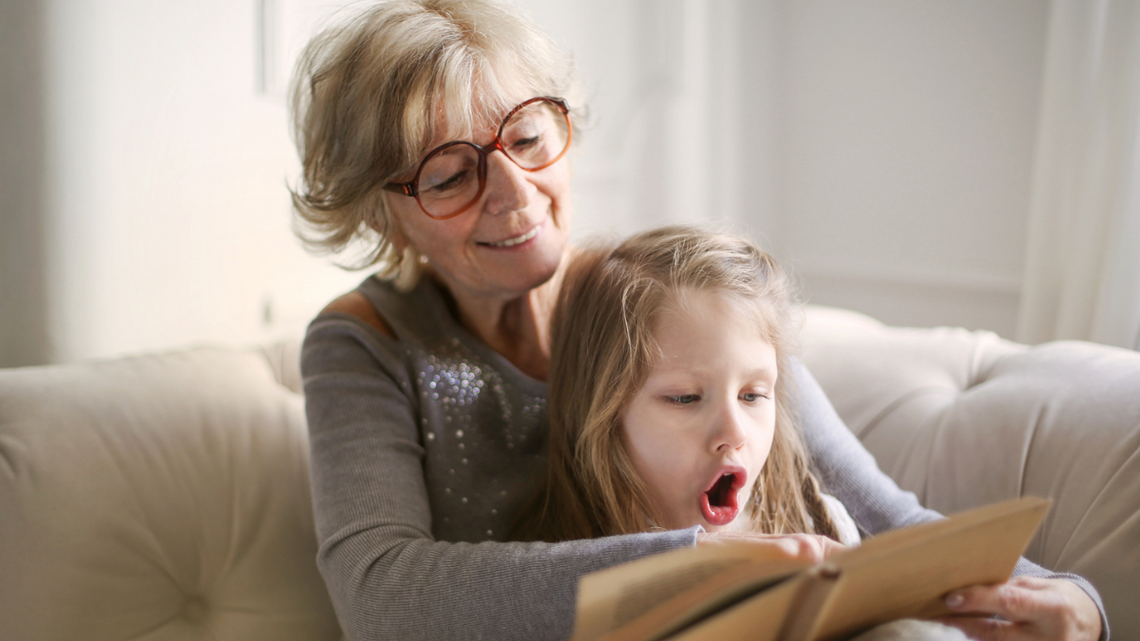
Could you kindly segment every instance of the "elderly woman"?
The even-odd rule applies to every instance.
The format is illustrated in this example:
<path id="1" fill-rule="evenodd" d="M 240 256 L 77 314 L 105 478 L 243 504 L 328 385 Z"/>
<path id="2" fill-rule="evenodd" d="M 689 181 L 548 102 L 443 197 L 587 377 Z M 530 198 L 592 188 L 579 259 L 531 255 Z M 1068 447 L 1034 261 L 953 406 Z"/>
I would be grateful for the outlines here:
<path id="1" fill-rule="evenodd" d="M 541 31 L 510 8 L 488 1 L 396 0 L 371 6 L 317 36 L 305 51 L 294 82 L 293 113 L 304 174 L 293 199 L 313 243 L 328 251 L 364 246 L 379 272 L 328 306 L 310 325 L 303 352 L 304 391 L 311 434 L 313 495 L 320 547 L 318 561 L 342 624 L 351 639 L 561 639 L 571 634 L 577 579 L 584 573 L 663 551 L 735 538 L 818 559 L 829 547 L 818 537 L 708 534 L 694 528 L 552 544 L 504 542 L 513 521 L 533 491 L 532 481 L 545 464 L 548 322 L 567 256 L 571 215 L 569 150 L 583 106 L 571 62 Z M 1052 573 L 1022 560 L 1015 579 L 1002 586 L 972 588 L 948 600 L 964 612 L 1001 615 L 1003 619 L 977 617 L 958 624 L 979 638 L 1093 639 L 1108 636 L 1095 590 L 1080 578 Z M 868 534 L 937 517 L 879 471 L 872 458 L 842 424 L 810 375 L 800 366 L 795 376 L 806 441 L 825 487 L 845 504 Z"/>

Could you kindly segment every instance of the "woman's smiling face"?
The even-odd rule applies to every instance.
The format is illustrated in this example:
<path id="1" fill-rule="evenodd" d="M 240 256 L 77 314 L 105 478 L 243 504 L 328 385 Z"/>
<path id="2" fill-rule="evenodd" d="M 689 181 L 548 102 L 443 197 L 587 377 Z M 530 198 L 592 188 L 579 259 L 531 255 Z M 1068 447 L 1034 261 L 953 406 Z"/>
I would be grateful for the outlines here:
<path id="1" fill-rule="evenodd" d="M 460 215 L 444 220 L 433 219 L 423 212 L 415 198 L 399 195 L 385 194 L 400 234 L 427 259 L 435 276 L 458 298 L 512 298 L 522 295 L 550 279 L 557 270 L 567 243 L 570 214 L 569 191 L 570 175 L 569 162 L 566 157 L 539 171 L 525 171 L 498 150 L 486 157 L 486 184 L 478 200 Z M 483 145 L 491 143 L 498 130 L 497 122 L 465 139 Z"/>
<path id="2" fill-rule="evenodd" d="M 778 373 L 776 350 L 765 338 L 755 317 L 740 310 L 721 293 L 689 290 L 681 294 L 680 303 L 661 313 L 654 323 L 653 335 L 662 353 L 622 416 L 622 440 L 636 471 L 646 486 L 661 527 L 672 529 L 701 525 L 709 532 L 730 527 L 743 510 L 770 451 L 775 428 L 775 386 Z"/>

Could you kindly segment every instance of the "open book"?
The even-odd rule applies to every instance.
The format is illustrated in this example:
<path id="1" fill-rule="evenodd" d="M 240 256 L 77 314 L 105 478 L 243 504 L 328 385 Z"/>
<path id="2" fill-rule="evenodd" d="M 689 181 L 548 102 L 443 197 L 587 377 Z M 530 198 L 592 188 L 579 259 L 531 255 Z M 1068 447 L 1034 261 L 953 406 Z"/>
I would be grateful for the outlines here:
<path id="1" fill-rule="evenodd" d="M 584 576 L 579 583 L 577 614 L 572 641 L 631 641 L 676 640 L 825 641 L 847 637 L 880 623 L 901 618 L 929 618 L 951 614 L 941 599 L 947 592 L 972 585 L 1001 583 L 1007 579 L 1049 506 L 1049 500 L 1026 497 L 958 513 L 948 518 L 887 532 L 864 541 L 861 546 L 832 555 L 826 562 L 813 566 L 803 562 L 773 559 L 763 547 L 744 544 L 695 547 L 649 557 Z"/>

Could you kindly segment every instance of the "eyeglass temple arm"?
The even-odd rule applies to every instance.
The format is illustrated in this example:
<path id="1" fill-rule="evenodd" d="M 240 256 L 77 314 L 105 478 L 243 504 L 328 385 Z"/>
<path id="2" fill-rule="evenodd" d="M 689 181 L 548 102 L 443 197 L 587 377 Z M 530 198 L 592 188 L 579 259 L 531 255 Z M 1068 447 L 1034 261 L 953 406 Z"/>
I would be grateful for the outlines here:
<path id="1" fill-rule="evenodd" d="M 414 183 L 388 183 L 383 185 L 383 189 L 392 192 L 411 197 L 415 197 L 416 196 Z"/>

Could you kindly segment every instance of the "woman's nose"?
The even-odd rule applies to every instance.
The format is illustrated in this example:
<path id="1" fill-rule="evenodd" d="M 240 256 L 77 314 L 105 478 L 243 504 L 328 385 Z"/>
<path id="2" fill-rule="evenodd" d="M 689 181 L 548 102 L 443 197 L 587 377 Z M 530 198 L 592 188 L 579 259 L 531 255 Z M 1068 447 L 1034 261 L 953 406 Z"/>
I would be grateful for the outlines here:
<path id="1" fill-rule="evenodd" d="M 500 150 L 487 155 L 486 160 L 487 164 L 485 211 L 492 214 L 507 213 L 524 210 L 528 204 L 534 186 L 528 179 L 528 172 L 519 167 Z"/>
<path id="2" fill-rule="evenodd" d="M 714 439 L 715 450 L 719 453 L 740 449 L 745 443 L 747 436 L 743 416 L 735 404 L 730 404 L 720 411 L 716 424 Z"/>

